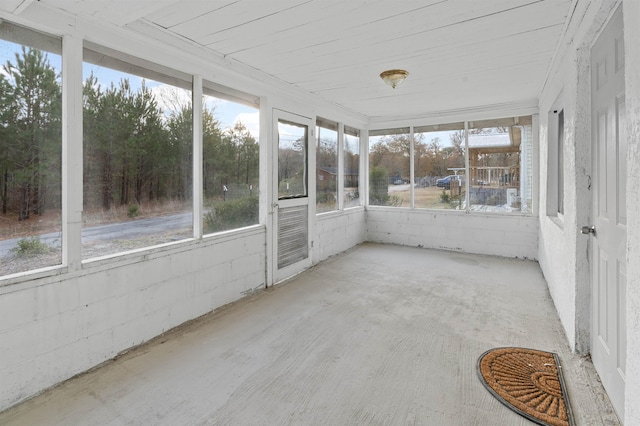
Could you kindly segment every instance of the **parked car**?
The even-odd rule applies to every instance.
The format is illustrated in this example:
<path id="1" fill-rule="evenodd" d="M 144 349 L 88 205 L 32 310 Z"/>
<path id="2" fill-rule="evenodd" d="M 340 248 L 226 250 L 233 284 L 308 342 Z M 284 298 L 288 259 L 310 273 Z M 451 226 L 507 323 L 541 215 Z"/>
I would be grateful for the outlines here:
<path id="1" fill-rule="evenodd" d="M 455 175 L 449 175 L 444 178 L 438 179 L 436 182 L 436 186 L 441 188 L 448 189 L 449 189 L 452 183 L 455 185 L 460 185 L 462 181 L 461 176 Z"/>

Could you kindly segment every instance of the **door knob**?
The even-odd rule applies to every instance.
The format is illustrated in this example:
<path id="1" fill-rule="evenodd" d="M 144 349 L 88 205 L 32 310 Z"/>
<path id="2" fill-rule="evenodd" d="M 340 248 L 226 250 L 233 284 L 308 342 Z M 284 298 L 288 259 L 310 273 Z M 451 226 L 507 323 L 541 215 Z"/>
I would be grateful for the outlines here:
<path id="1" fill-rule="evenodd" d="M 583 226 L 581 229 L 581 233 L 584 234 L 596 234 L 596 230 L 595 226 Z"/>

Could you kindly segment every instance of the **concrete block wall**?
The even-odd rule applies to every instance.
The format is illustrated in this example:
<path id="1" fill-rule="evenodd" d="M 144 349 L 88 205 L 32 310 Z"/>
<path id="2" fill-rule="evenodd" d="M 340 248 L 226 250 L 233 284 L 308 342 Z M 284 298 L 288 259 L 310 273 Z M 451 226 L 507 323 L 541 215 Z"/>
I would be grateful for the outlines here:
<path id="1" fill-rule="evenodd" d="M 489 214 L 401 209 L 368 209 L 367 214 L 367 241 L 458 251 L 481 254 L 532 259 L 537 259 L 538 221 L 536 217 L 516 215 Z"/>
<path id="2" fill-rule="evenodd" d="M 561 321 L 572 349 L 579 353 L 588 353 L 590 349 L 590 265 L 588 256 L 589 238 L 579 233 L 580 226 L 591 224 L 591 194 L 589 190 L 591 183 L 591 81 L 590 58 L 591 47 L 598 35 L 600 30 L 618 3 L 614 0 L 590 0 L 577 5 L 574 15 L 582 18 L 572 20 L 551 67 L 548 80 L 540 98 L 540 159 L 540 196 L 539 209 L 540 227 L 539 262 Z M 553 141 L 549 141 L 549 111 L 564 109 L 564 214 L 559 217 L 549 212 L 547 188 L 549 176 L 546 159 Z"/>
<path id="3" fill-rule="evenodd" d="M 193 242 L 185 242 L 144 252 L 89 263 L 79 272 L 62 274 L 0 287 L 0 352 L 2 359 L 0 366 L 0 410 L 17 403 L 43 390 L 116 356 L 119 352 L 140 344 L 172 328 L 240 298 L 256 289 L 265 288 L 265 232 L 263 226 Z"/>
<path id="4" fill-rule="evenodd" d="M 313 264 L 317 263 L 357 245 L 364 242 L 366 234 L 366 218 L 364 208 L 354 208 L 338 212 L 318 215 L 316 218 L 313 257 Z"/>
<path id="5" fill-rule="evenodd" d="M 590 89 L 588 63 L 590 50 L 574 48 L 565 53 L 556 73 L 550 80 L 545 93 L 540 102 L 540 136 L 541 170 L 539 216 L 540 220 L 539 261 L 571 348 L 580 353 L 588 352 L 589 340 L 589 331 L 577 328 L 581 326 L 576 317 L 588 315 L 588 289 L 582 291 L 577 287 L 581 283 L 589 283 L 587 256 L 587 238 L 578 236 L 578 224 L 590 223 L 589 214 L 590 210 L 589 201 L 577 191 L 578 186 L 587 187 L 589 183 L 582 183 L 588 178 L 589 170 L 588 156 L 590 152 L 590 113 L 580 106 L 589 102 Z M 551 126 L 548 113 L 556 109 L 564 109 L 564 214 L 560 215 L 548 212 L 551 201 L 547 191 L 548 185 L 554 185 L 555 181 L 547 182 L 550 178 L 547 163 L 551 144 L 555 143 L 549 134 Z"/>

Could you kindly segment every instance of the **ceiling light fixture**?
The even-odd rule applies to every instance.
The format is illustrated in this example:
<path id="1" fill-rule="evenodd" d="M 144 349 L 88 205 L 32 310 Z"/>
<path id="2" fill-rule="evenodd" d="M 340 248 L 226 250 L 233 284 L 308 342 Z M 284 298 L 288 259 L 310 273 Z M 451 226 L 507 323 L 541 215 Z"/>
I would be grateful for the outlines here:
<path id="1" fill-rule="evenodd" d="M 385 71 L 380 74 L 380 78 L 387 84 L 391 86 L 391 87 L 395 89 L 397 85 L 404 81 L 406 77 L 410 74 L 405 70 L 398 69 L 389 70 Z"/>

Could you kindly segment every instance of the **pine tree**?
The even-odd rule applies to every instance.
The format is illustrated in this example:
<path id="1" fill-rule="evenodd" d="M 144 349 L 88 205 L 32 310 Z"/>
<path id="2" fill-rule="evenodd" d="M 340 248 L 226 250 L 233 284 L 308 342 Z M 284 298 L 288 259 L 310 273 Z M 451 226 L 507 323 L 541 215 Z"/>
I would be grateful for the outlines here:
<path id="1" fill-rule="evenodd" d="M 13 106 L 15 110 L 14 130 L 7 144 L 8 161 L 12 169 L 17 188 L 18 220 L 25 220 L 32 214 L 42 214 L 51 198 L 60 193 L 61 177 L 61 89 L 55 69 L 50 65 L 47 55 L 41 51 L 23 46 L 21 52 L 15 54 L 15 64 L 9 62 L 4 66 L 4 70 L 13 82 Z"/>

